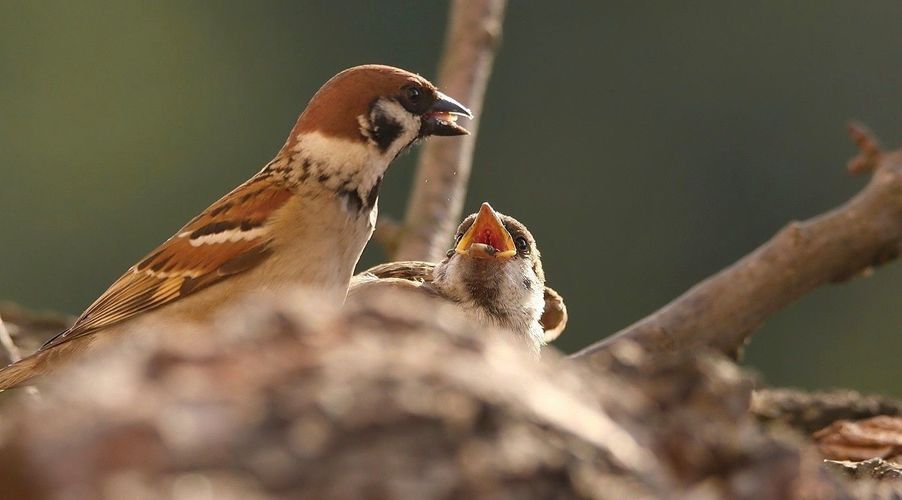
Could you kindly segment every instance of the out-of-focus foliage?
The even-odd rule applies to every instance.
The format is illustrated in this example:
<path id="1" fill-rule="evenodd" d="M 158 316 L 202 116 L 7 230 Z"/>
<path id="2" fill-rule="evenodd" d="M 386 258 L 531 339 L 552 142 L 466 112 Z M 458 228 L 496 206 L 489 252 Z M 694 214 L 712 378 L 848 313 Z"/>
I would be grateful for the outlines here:
<path id="1" fill-rule="evenodd" d="M 902 48 L 896 36 L 902 5 L 887 0 L 863 3 L 837 1 L 767 3 L 513 2 L 509 7 L 503 43 L 487 97 L 467 207 L 473 211 L 483 199 L 528 224 L 540 243 L 550 284 L 566 296 L 572 320 L 557 345 L 570 351 L 629 324 L 757 246 L 790 219 L 808 217 L 844 201 L 863 181 L 845 177 L 842 166 L 852 151 L 842 132 L 851 117 L 863 119 L 890 145 L 902 145 Z M 304 103 L 321 83 L 343 67 L 370 62 L 392 63 L 433 77 L 443 38 L 446 4 L 434 2 L 2 2 L 0 11 L 0 298 L 78 313 L 122 271 L 212 201 L 261 167 L 277 149 Z M 772 383 L 816 387 L 842 386 L 901 395 L 902 383 L 897 354 L 902 351 L 902 266 L 895 264 L 865 280 L 818 291 L 771 320 L 755 338 L 747 359 Z M 389 172 L 381 201 L 382 214 L 401 216 L 410 185 L 415 154 L 406 156 Z M 380 250 L 370 247 L 364 266 L 383 259 Z"/>

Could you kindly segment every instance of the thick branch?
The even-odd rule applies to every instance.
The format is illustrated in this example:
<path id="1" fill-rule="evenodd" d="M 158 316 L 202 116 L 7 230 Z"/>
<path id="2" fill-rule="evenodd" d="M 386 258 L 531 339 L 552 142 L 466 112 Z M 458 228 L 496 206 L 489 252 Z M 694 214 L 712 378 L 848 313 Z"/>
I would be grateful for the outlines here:
<path id="1" fill-rule="evenodd" d="M 865 188 L 845 204 L 831 211 L 803 222 L 792 222 L 769 241 L 735 264 L 697 285 L 658 311 L 610 337 L 596 343 L 573 355 L 577 357 L 589 356 L 624 339 L 632 339 L 648 349 L 660 351 L 682 351 L 705 345 L 733 355 L 765 319 L 812 290 L 827 283 L 843 281 L 869 271 L 872 267 L 896 258 L 902 251 L 902 151 L 882 155 L 874 142 L 861 128 L 853 127 L 852 132 L 862 154 L 849 164 L 852 172 L 874 171 L 872 179 Z"/>
<path id="2" fill-rule="evenodd" d="M 449 234 L 453 233 L 462 213 L 483 100 L 500 36 L 506 0 L 455 0 L 451 6 L 448 31 L 437 83 L 442 90 L 470 107 L 476 118 L 466 125 L 472 135 L 451 139 L 433 138 L 424 148 L 418 164 L 415 184 L 409 200 L 406 218 L 397 251 L 393 256 L 395 260 L 416 260 L 437 261 L 441 259 Z"/>

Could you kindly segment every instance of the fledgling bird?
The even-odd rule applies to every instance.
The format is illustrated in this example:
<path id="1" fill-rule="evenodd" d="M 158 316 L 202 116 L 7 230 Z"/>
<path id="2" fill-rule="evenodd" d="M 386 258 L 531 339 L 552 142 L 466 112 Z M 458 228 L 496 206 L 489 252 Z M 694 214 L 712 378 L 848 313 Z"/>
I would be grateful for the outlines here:
<path id="1" fill-rule="evenodd" d="M 71 328 L 53 338 L 34 354 L 0 370 L 0 391 L 19 385 L 56 367 L 59 363 L 93 343 L 144 323 L 163 329 L 168 322 L 203 321 L 220 308 L 252 290 L 278 290 L 298 284 L 308 285 L 339 302 L 344 299 L 353 270 L 374 229 L 380 183 L 389 164 L 413 143 L 428 136 L 455 136 L 469 133 L 455 122 L 458 116 L 473 118 L 468 108 L 438 91 L 430 81 L 407 71 L 383 65 L 365 65 L 347 69 L 327 81 L 310 100 L 280 151 L 261 171 L 209 207 L 123 275 L 80 316 Z"/>
<path id="2" fill-rule="evenodd" d="M 353 300 L 355 295 L 390 288 L 412 288 L 457 304 L 476 320 L 484 324 L 501 327 L 519 335 L 536 351 L 559 335 L 564 330 L 567 320 L 567 311 L 562 298 L 557 292 L 545 285 L 545 278 L 538 249 L 534 238 L 524 225 L 512 217 L 495 212 L 488 203 L 483 203 L 478 213 L 469 215 L 458 227 L 454 248 L 448 251 L 446 258 L 438 264 L 411 261 L 382 264 L 357 275 L 351 281 L 348 300 Z"/>

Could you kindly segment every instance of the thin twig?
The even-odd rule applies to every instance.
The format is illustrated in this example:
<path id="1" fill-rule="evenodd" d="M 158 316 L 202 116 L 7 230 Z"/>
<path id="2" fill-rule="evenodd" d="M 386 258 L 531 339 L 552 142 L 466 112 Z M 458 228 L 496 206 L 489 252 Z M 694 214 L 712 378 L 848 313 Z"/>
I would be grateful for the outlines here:
<path id="1" fill-rule="evenodd" d="M 444 51 L 438 75 L 438 86 L 445 92 L 467 104 L 476 118 L 466 125 L 472 135 L 453 139 L 433 138 L 423 149 L 419 162 L 414 187 L 409 200 L 404 227 L 397 250 L 393 255 L 395 260 L 414 260 L 437 261 L 441 259 L 448 238 L 461 218 L 483 100 L 501 32 L 506 0 L 454 0 L 451 5 Z"/>
<path id="2" fill-rule="evenodd" d="M 854 157 L 848 162 L 847 167 L 848 172 L 854 175 L 873 172 L 877 167 L 882 157 L 883 153 L 875 136 L 862 124 L 855 122 L 851 122 L 848 127 L 848 131 L 853 142 L 859 150 L 859 154 Z"/>
<path id="3" fill-rule="evenodd" d="M 862 126 L 851 126 L 850 132 L 861 153 L 851 164 L 854 172 L 874 171 L 870 183 L 845 204 L 833 210 L 803 222 L 792 222 L 769 241 L 735 264 L 702 282 L 656 312 L 610 337 L 600 341 L 573 355 L 577 358 L 590 356 L 625 339 L 633 340 L 652 352 L 684 351 L 704 345 L 734 355 L 753 333 L 767 318 L 810 291 L 827 283 L 844 281 L 864 274 L 874 267 L 894 259 L 902 253 L 902 151 L 883 153 L 877 146 L 878 142 Z"/>

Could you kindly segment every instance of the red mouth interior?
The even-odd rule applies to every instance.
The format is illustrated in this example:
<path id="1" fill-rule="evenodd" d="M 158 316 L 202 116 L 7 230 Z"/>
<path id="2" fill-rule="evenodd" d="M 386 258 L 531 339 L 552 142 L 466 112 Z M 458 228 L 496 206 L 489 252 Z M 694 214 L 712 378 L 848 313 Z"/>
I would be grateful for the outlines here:
<path id="1" fill-rule="evenodd" d="M 490 228 L 482 228 L 478 229 L 472 240 L 473 243 L 479 243 L 487 245 L 497 249 L 502 246 L 502 236 Z"/>

